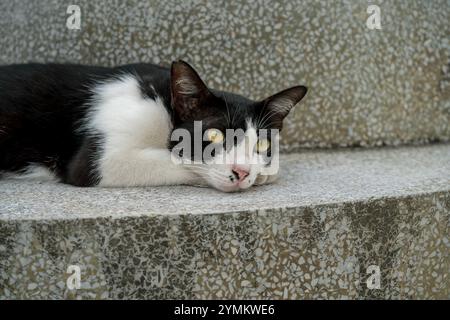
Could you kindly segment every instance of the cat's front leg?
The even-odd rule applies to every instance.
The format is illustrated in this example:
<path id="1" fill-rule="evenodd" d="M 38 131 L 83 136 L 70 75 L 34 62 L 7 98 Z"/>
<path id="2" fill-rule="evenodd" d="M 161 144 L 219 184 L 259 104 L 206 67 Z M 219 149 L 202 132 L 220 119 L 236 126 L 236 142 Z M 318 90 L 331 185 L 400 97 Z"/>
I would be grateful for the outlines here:
<path id="1" fill-rule="evenodd" d="M 101 180 L 98 186 L 151 186 L 174 185 L 195 185 L 200 183 L 198 176 L 182 165 L 176 163 L 172 160 L 170 151 L 166 149 L 137 149 L 135 150 L 128 150 L 125 152 L 118 152 L 106 153 L 100 158 L 99 165 Z"/>

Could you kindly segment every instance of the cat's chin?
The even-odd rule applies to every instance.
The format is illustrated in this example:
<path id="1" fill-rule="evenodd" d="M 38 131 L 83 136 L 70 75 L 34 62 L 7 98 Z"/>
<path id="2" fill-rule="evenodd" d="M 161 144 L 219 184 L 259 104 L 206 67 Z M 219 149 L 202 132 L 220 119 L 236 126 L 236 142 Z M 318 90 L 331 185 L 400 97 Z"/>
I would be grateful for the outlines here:
<path id="1" fill-rule="evenodd" d="M 243 184 L 237 184 L 223 185 L 211 184 L 210 186 L 222 192 L 229 193 L 239 192 L 244 191 L 251 187 L 252 186 L 246 183 L 245 183 Z"/>
<path id="2" fill-rule="evenodd" d="M 212 188 L 222 192 L 229 193 L 241 191 L 241 188 L 237 185 L 221 185 L 214 182 L 216 181 L 209 181 L 205 179 L 197 178 L 192 180 L 187 184 L 187 185 L 204 188 Z"/>
<path id="3" fill-rule="evenodd" d="M 241 188 L 235 186 L 233 187 L 222 187 L 212 186 L 216 189 L 222 192 L 228 193 L 232 193 L 241 191 L 244 189 L 239 189 Z"/>

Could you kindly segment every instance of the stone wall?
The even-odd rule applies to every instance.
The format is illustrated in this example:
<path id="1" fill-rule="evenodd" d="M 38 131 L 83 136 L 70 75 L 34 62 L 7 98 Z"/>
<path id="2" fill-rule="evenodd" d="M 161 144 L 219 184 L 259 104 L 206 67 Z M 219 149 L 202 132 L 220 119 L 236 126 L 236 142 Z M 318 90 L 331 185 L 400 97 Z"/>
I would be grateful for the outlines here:
<path id="1" fill-rule="evenodd" d="M 76 62 L 89 64 L 114 65 L 140 61 L 167 64 L 174 59 L 183 58 L 195 66 L 211 86 L 241 93 L 256 98 L 261 98 L 289 86 L 305 83 L 310 89 L 308 96 L 289 118 L 284 133 L 284 148 L 293 151 L 302 147 L 364 146 L 450 140 L 450 37 L 450 13 L 448 0 L 348 1 L 285 0 L 269 1 L 139 0 L 120 1 L 94 0 L 48 0 L 42 1 L 20 0 L 0 1 L 0 64 L 19 63 L 30 61 L 49 62 Z M 70 30 L 66 26 L 68 4 L 78 4 L 81 9 L 81 30 Z M 381 10 L 381 30 L 370 30 L 366 25 L 368 4 L 378 4 Z"/>

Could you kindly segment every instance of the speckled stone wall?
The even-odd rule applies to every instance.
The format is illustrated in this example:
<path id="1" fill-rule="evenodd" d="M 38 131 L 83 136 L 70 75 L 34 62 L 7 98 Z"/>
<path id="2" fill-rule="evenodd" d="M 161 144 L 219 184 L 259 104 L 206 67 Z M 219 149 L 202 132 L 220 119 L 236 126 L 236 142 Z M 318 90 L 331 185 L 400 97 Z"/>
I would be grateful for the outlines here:
<path id="1" fill-rule="evenodd" d="M 89 64 L 116 65 L 139 61 L 165 64 L 176 58 L 186 59 L 198 69 L 211 86 L 241 93 L 254 98 L 261 98 L 289 86 L 305 83 L 310 89 L 307 98 L 288 119 L 283 141 L 284 150 L 292 151 L 302 147 L 365 146 L 446 140 L 450 138 L 450 6 L 449 0 L 391 1 L 340 0 L 336 1 L 299 0 L 258 1 L 152 0 L 111 1 L 107 0 L 47 0 L 43 1 L 21 0 L 2 0 L 0 4 L 0 60 L 2 64 L 32 61 L 80 62 Z M 69 30 L 66 26 L 68 4 L 78 4 L 81 9 L 81 30 Z M 370 30 L 366 25 L 368 4 L 378 4 L 381 10 L 381 30 Z"/>
<path id="2" fill-rule="evenodd" d="M 284 299 L 288 298 L 369 299 L 387 298 L 392 299 L 450 299 L 449 268 L 450 195 L 446 192 L 421 196 L 299 208 L 205 215 L 154 215 L 138 217 L 65 220 L 0 220 L 0 299 L 15 298 L 51 299 L 107 298 L 260 298 Z M 81 269 L 81 289 L 71 290 L 66 287 L 68 265 L 78 265 Z M 368 289 L 366 281 L 369 276 L 366 272 L 370 265 L 378 265 L 381 273 L 380 289 Z"/>

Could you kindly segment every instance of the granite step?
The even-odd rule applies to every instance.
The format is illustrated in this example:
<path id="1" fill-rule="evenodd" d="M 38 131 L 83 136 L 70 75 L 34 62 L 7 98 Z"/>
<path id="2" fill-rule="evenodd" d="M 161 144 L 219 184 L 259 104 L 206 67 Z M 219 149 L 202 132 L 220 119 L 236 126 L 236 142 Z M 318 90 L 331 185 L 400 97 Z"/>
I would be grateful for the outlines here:
<path id="1" fill-rule="evenodd" d="M 225 194 L 211 189 L 182 186 L 154 188 L 80 188 L 47 182 L 12 180 L 0 180 L 0 298 L 65 299 L 88 298 L 190 298 L 325 298 L 336 299 L 407 298 L 450 298 L 449 271 L 450 189 L 450 144 L 437 144 L 428 146 L 327 151 L 312 151 L 283 155 L 281 178 L 276 184 L 253 188 L 243 193 Z M 80 288 L 70 286 L 78 267 L 80 271 Z"/>

